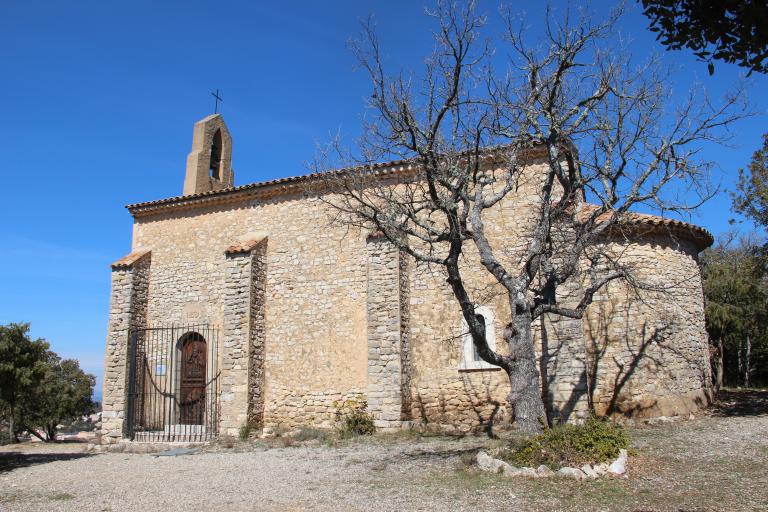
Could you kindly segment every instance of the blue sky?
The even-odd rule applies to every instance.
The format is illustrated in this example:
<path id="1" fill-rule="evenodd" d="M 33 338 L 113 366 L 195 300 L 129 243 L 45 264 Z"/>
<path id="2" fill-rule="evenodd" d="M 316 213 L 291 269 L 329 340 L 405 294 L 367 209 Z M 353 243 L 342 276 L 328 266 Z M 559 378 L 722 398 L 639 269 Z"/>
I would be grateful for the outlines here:
<path id="1" fill-rule="evenodd" d="M 131 218 L 123 205 L 180 194 L 193 123 L 213 111 L 212 89 L 220 89 L 224 98 L 223 111 L 234 140 L 233 166 L 238 184 L 303 173 L 318 143 L 337 130 L 354 137 L 363 111 L 363 98 L 370 94 L 367 80 L 344 45 L 358 31 L 358 20 L 374 13 L 390 68 L 417 68 L 431 46 L 423 3 L 415 1 L 169 2 L 45 2 L 4 0 L 0 20 L 0 99 L 5 120 L 0 125 L 1 168 L 4 194 L 0 206 L 0 323 L 31 321 L 33 336 L 46 338 L 61 356 L 78 358 L 86 370 L 101 377 L 109 298 L 110 264 L 130 250 Z M 675 94 L 684 94 L 695 79 L 716 95 L 731 87 L 744 70 L 718 63 L 714 77 L 687 52 L 666 52 L 656 43 L 636 5 L 632 2 L 620 30 L 631 37 L 633 52 L 640 57 L 655 50 L 678 69 L 674 76 Z M 735 126 L 732 148 L 708 147 L 705 154 L 720 165 L 719 179 L 727 190 L 739 167 L 745 166 L 767 128 L 768 76 L 752 77 L 749 94 L 758 115 Z M 717 234 L 728 229 L 730 198 L 722 192 L 692 219 Z M 534 31 L 540 18 L 533 2 L 512 2 L 528 12 Z M 493 16 L 498 2 L 480 2 L 481 8 Z M 612 3 L 593 2 L 598 13 Z"/>

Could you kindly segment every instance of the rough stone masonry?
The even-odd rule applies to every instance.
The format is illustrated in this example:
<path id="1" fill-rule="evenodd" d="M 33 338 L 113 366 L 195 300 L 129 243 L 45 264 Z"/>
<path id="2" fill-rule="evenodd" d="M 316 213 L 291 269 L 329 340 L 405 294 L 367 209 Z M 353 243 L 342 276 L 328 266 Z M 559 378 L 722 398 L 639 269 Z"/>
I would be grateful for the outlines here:
<path id="1" fill-rule="evenodd" d="M 140 414 L 129 419 L 131 357 L 129 333 L 147 326 L 166 325 L 215 327 L 221 334 L 217 357 L 215 410 L 205 411 L 218 434 L 236 434 L 242 426 L 264 429 L 291 429 L 301 425 L 333 426 L 340 403 L 365 401 L 379 429 L 417 428 L 464 433 L 510 422 L 507 406 L 508 380 L 500 369 L 472 359 L 459 310 L 442 275 L 417 265 L 384 238 L 333 223 L 327 203 L 335 192 L 319 176 L 303 176 L 235 187 L 231 167 L 231 138 L 221 115 L 212 115 L 196 123 L 183 196 L 130 205 L 134 226 L 131 253 L 113 265 L 104 387 L 104 440 L 118 440 L 134 429 L 168 431 L 180 420 L 176 392 L 171 390 L 163 424 L 140 424 Z M 554 417 L 575 422 L 592 411 L 638 416 L 687 414 L 707 403 L 710 385 L 698 252 L 711 243 L 711 235 L 696 226 L 651 216 L 636 215 L 631 237 L 608 241 L 649 280 L 664 285 L 668 292 L 649 292 L 640 299 L 615 282 L 598 295 L 583 320 L 544 318 L 536 334 L 545 400 Z M 525 246 L 526 220 L 531 218 L 543 156 L 533 152 L 519 189 L 490 213 L 487 229 L 495 244 L 505 245 L 513 259 Z M 496 297 L 481 305 L 491 342 L 503 351 L 501 340 L 495 339 L 509 320 L 502 294 L 488 294 Z M 394 181 L 412 171 L 407 161 L 377 165 L 375 173 Z M 154 365 L 144 364 L 142 390 L 152 390 Z M 474 286 L 494 286 L 482 272 L 466 272 Z M 182 351 L 178 341 L 170 340 L 164 351 Z M 168 382 L 184 378 L 165 374 Z"/>

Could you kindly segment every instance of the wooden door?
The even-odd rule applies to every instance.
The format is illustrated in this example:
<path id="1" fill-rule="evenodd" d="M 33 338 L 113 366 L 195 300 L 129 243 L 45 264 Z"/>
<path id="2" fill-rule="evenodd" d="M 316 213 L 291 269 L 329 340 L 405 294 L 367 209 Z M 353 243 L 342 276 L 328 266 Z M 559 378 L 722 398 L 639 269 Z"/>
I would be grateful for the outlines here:
<path id="1" fill-rule="evenodd" d="M 206 342 L 200 335 L 195 334 L 183 341 L 181 349 L 180 390 L 179 402 L 180 410 L 180 424 L 200 425 L 204 424 L 205 416 L 205 394 L 206 372 Z"/>

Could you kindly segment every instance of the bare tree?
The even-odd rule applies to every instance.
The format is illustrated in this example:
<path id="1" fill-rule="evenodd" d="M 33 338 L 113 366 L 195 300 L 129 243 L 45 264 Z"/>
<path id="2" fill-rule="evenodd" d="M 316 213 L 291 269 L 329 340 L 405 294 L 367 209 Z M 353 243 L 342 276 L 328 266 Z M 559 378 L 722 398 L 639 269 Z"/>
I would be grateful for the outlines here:
<path id="1" fill-rule="evenodd" d="M 461 6 L 441 1 L 427 13 L 436 23 L 434 52 L 427 58 L 423 75 L 387 74 L 373 23 L 364 23 L 361 39 L 352 42 L 352 49 L 373 85 L 363 135 L 352 152 L 337 140 L 321 151 L 312 169 L 320 173 L 341 162 L 358 168 L 334 174 L 344 194 L 329 200 L 340 222 L 379 232 L 422 265 L 434 266 L 444 273 L 467 324 L 480 358 L 506 371 L 512 388 L 508 397 L 518 427 L 525 432 L 540 432 L 546 416 L 541 395 L 534 342 L 534 322 L 544 314 L 580 319 L 596 293 L 611 281 L 621 280 L 635 287 L 643 286 L 607 239 L 620 235 L 632 208 L 639 205 L 665 212 L 687 212 L 709 196 L 708 164 L 699 156 L 700 143 L 720 140 L 722 129 L 745 114 L 739 91 L 716 105 L 696 92 L 670 109 L 668 79 L 656 58 L 635 66 L 614 29 L 622 11 L 618 10 L 597 24 L 588 15 L 555 14 L 548 9 L 543 40 L 531 43 L 510 9 L 500 13 L 507 26 L 503 49 L 510 56 L 504 62 L 480 33 L 487 19 L 477 13 L 473 1 Z M 478 291 L 470 285 L 467 275 L 480 269 L 503 288 L 511 320 L 504 330 L 505 352 L 490 349 L 475 311 Z M 487 225 L 489 213 L 512 200 L 524 180 L 528 187 L 533 180 L 537 196 L 516 223 L 525 229 L 524 246 L 512 248 L 496 242 Z M 412 172 L 389 180 L 376 175 L 374 163 L 389 159 L 405 159 Z M 533 175 L 529 172 L 534 161 L 538 164 Z"/>

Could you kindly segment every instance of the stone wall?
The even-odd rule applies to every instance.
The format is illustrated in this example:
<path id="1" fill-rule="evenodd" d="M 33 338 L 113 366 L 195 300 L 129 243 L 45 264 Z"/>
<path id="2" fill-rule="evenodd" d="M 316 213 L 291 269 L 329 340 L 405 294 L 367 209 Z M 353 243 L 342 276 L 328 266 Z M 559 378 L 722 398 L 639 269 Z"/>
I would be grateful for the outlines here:
<path id="1" fill-rule="evenodd" d="M 249 323 L 251 307 L 250 298 L 252 267 L 252 258 L 250 252 L 239 252 L 227 255 L 226 266 L 226 281 L 224 295 L 224 326 L 222 338 L 220 400 L 220 418 L 219 429 L 221 434 L 237 435 L 239 428 L 247 424 L 248 402 L 248 387 Z"/>
<path id="2" fill-rule="evenodd" d="M 711 379 L 701 277 L 696 250 L 693 244 L 667 233 L 637 233 L 633 243 L 620 243 L 624 260 L 636 266 L 636 274 L 642 289 L 632 291 L 625 285 L 613 283 L 597 296 L 583 321 L 584 341 L 588 355 L 589 381 L 595 408 L 598 413 L 645 417 L 691 413 L 710 401 Z"/>
<path id="3" fill-rule="evenodd" d="M 134 245 L 153 247 L 148 316 L 150 324 L 211 324 L 225 330 L 230 322 L 225 317 L 226 290 L 232 280 L 227 275 L 235 261 L 225 254 L 226 248 L 257 236 L 268 236 L 268 244 L 258 256 L 264 263 L 250 265 L 253 272 L 265 272 L 265 277 L 251 277 L 251 286 L 262 283 L 252 294 L 262 293 L 266 307 L 261 308 L 263 336 L 261 386 L 255 384 L 260 379 L 253 374 L 248 385 L 248 372 L 243 366 L 233 385 L 244 391 L 249 388 L 253 400 L 263 400 L 262 419 L 258 420 L 260 405 L 238 415 L 227 428 L 234 429 L 237 421 L 262 423 L 267 428 L 292 428 L 304 424 L 332 426 L 338 402 L 350 397 L 364 396 L 367 387 L 366 310 L 366 248 L 364 235 L 332 224 L 321 202 L 315 198 L 294 195 L 271 199 L 252 199 L 232 207 L 205 206 L 192 212 L 177 212 L 139 217 L 134 228 Z M 257 329 L 255 325 L 251 327 L 252 343 Z M 246 277 L 247 271 L 241 268 L 238 275 Z M 258 301 L 251 301 L 251 308 L 257 308 Z M 259 353 L 252 344 L 252 356 Z M 222 358 L 227 348 L 222 346 Z M 225 372 L 222 359 L 219 366 Z"/>
<path id="4" fill-rule="evenodd" d="M 590 401 L 588 377 L 588 362 L 583 338 L 582 321 L 555 315 L 545 315 L 539 318 L 535 334 L 539 364 L 543 386 L 543 396 L 552 422 L 580 421 L 586 419 L 590 414 Z"/>
<path id="5" fill-rule="evenodd" d="M 367 396 L 368 408 L 374 418 L 374 424 L 380 429 L 400 429 L 406 408 L 410 400 L 408 385 L 409 379 L 410 358 L 408 354 L 407 331 L 408 310 L 407 305 L 408 266 L 407 261 L 398 248 L 381 235 L 373 234 L 368 238 L 367 335 L 368 363 Z"/>
<path id="6" fill-rule="evenodd" d="M 150 212 L 137 216 L 134 232 L 134 247 L 152 247 L 147 317 L 151 323 L 202 323 L 222 326 L 225 332 L 222 353 L 222 429 L 231 433 L 244 424 L 260 424 L 269 429 L 333 425 L 338 404 L 349 399 L 366 398 L 379 426 L 393 429 L 406 421 L 425 428 L 464 432 L 507 424 L 511 416 L 506 404 L 508 377 L 497 368 L 462 369 L 462 315 L 440 270 L 415 264 L 384 240 L 332 222 L 329 207 L 313 193 L 285 192 L 248 196 L 230 204 L 202 204 L 184 209 Z M 693 246 L 676 245 L 664 240 L 638 240 L 627 253 L 654 277 L 690 274 L 689 287 L 680 286 L 671 302 L 679 312 L 671 329 L 664 332 L 665 352 L 653 345 L 661 364 L 631 362 L 661 311 L 630 303 L 630 294 L 612 287 L 598 299 L 583 322 L 550 317 L 537 327 L 536 343 L 546 355 L 540 367 L 547 386 L 546 396 L 557 419 L 579 420 L 591 409 L 607 411 L 607 385 L 618 377 L 622 381 L 620 409 L 661 413 L 663 404 L 683 396 L 694 404 L 706 386 L 706 342 L 700 284 Z M 538 196 L 538 168 L 533 165 L 521 179 L 517 193 L 488 213 L 487 233 L 511 268 L 519 263 Z M 477 254 L 468 249 L 464 257 L 466 282 L 481 304 L 492 310 L 499 351 L 505 351 L 500 335 L 510 319 L 504 291 L 477 268 Z M 225 248 L 255 239 L 255 233 L 270 240 L 254 252 L 225 254 Z M 601 313 L 610 303 L 610 322 L 598 325 Z M 646 408 L 648 396 L 658 401 Z"/>
<path id="7" fill-rule="evenodd" d="M 707 404 L 711 385 L 700 273 L 693 244 L 665 233 L 651 235 L 638 234 L 636 242 L 617 244 L 624 262 L 636 270 L 635 276 L 646 289 L 632 289 L 614 282 L 598 294 L 582 321 L 549 314 L 540 318 L 533 330 L 545 397 L 553 422 L 581 421 L 591 413 L 640 417 L 687 414 Z M 506 403 L 508 384 L 506 373 L 498 369 L 461 370 L 461 314 L 442 273 L 422 269 L 414 273 L 410 302 L 412 351 L 414 360 L 411 392 L 413 397 L 412 418 L 420 428 L 456 432 L 484 430 L 506 425 L 511 416 Z M 484 304 L 494 312 L 495 330 L 499 334 L 510 318 L 503 291 L 490 283 L 473 285 L 489 298 Z M 498 351 L 506 352 L 501 340 L 497 338 Z M 566 305 L 570 299 L 560 297 Z"/>
<path id="8" fill-rule="evenodd" d="M 266 262 L 267 239 L 261 237 L 229 247 L 226 252 L 226 282 L 224 296 L 224 327 L 221 360 L 220 433 L 236 435 L 241 426 L 259 427 L 263 425 L 264 398 L 264 352 L 266 332 L 265 327 L 265 287 L 267 271 Z"/>
<path id="9" fill-rule="evenodd" d="M 264 421 L 265 377 L 264 369 L 266 334 L 266 308 L 267 246 L 266 239 L 260 241 L 251 249 L 250 304 L 249 334 L 248 387 L 248 412 L 247 421 L 249 426 L 256 427 L 262 426 Z"/>
<path id="10" fill-rule="evenodd" d="M 122 437 L 126 427 L 129 357 L 129 332 L 146 326 L 149 273 L 151 262 L 151 253 L 147 251 L 137 250 L 112 265 L 110 306 L 106 347 L 103 389 L 102 430 L 104 442 L 116 441 Z"/>

